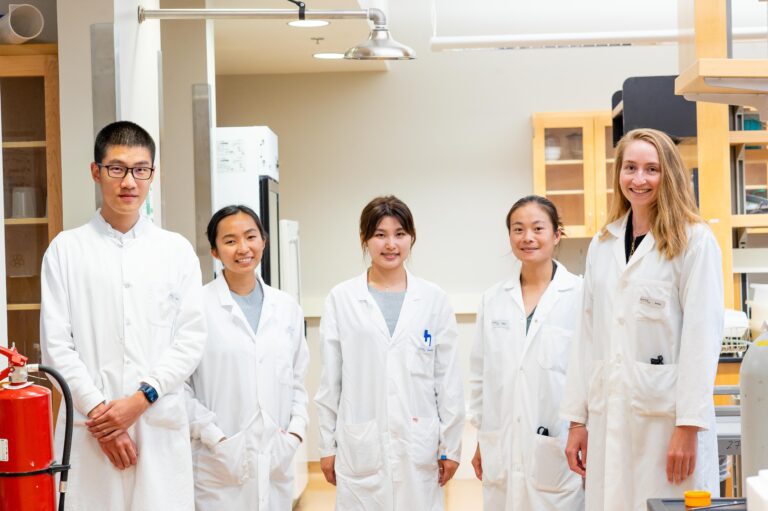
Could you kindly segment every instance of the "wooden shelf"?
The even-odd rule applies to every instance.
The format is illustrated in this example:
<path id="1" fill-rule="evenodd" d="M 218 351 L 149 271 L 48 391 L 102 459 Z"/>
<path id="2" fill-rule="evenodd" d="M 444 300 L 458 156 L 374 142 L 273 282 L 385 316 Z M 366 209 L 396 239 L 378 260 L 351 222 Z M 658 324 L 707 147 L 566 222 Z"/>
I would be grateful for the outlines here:
<path id="1" fill-rule="evenodd" d="M 758 185 L 745 185 L 744 188 L 746 190 L 759 190 L 766 189 L 767 185 L 765 184 L 762 184 Z"/>
<path id="2" fill-rule="evenodd" d="M 54 43 L 43 43 L 41 44 L 33 43 L 31 44 L 22 44 L 18 45 L 12 44 L 0 44 L 0 56 L 15 56 L 38 55 L 52 55 L 54 56 L 58 54 L 58 45 Z"/>
<path id="3" fill-rule="evenodd" d="M 546 160 L 545 163 L 548 166 L 554 166 L 575 165 L 583 165 L 583 159 L 570 159 L 568 160 Z"/>
<path id="4" fill-rule="evenodd" d="M 729 131 L 729 137 L 730 145 L 755 144 L 768 144 L 768 130 L 741 130 L 739 131 Z"/>
<path id="5" fill-rule="evenodd" d="M 752 94 L 761 90 L 753 87 L 749 84 L 757 85 L 759 81 L 764 81 L 768 79 L 768 60 L 753 60 L 718 58 L 704 58 L 698 60 L 681 73 L 675 81 L 675 93 L 679 95 L 690 94 Z M 716 84 L 722 81 L 722 85 Z"/>
<path id="6" fill-rule="evenodd" d="M 742 215 L 732 215 L 731 219 L 733 228 L 752 227 L 768 227 L 768 214 L 744 214 Z"/>
<path id="7" fill-rule="evenodd" d="M 7 311 L 29 311 L 40 310 L 42 306 L 38 303 L 20 304 L 12 304 L 10 302 L 7 306 Z"/>
<path id="8" fill-rule="evenodd" d="M 43 217 L 37 218 L 31 217 L 29 218 L 8 218 L 4 220 L 5 225 L 8 225 L 12 226 L 17 225 L 29 225 L 48 224 L 48 217 Z"/>
<path id="9" fill-rule="evenodd" d="M 2 142 L 2 149 L 25 148 L 46 148 L 46 141 L 21 141 L 19 142 Z"/>
<path id="10" fill-rule="evenodd" d="M 565 195 L 584 195 L 584 189 L 572 189 L 570 190 L 550 190 L 546 191 L 546 195 L 550 196 Z"/>

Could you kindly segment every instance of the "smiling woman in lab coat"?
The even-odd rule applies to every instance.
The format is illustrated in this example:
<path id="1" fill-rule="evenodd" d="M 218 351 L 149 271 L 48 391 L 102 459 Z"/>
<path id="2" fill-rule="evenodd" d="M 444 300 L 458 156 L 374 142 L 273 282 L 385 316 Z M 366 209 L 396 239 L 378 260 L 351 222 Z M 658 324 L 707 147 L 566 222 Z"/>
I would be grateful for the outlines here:
<path id="1" fill-rule="evenodd" d="M 459 464 L 464 415 L 463 391 L 457 354 L 457 328 L 454 315 L 445 293 L 435 285 L 414 276 L 404 266 L 416 237 L 412 215 L 406 204 L 393 196 L 375 198 L 363 210 L 360 221 L 360 242 L 371 259 L 371 267 L 362 275 L 337 285 L 327 298 L 320 328 L 323 344 L 323 372 L 316 400 L 321 433 L 321 467 L 327 480 L 337 486 L 336 507 L 337 511 L 390 511 L 399 510 L 439 511 L 443 509 L 442 487 L 454 474 Z"/>
<path id="2" fill-rule="evenodd" d="M 304 321 L 301 309 L 292 297 L 265 284 L 256 272 L 266 245 L 266 234 L 258 217 L 250 208 L 243 206 L 228 206 L 214 214 L 209 223 L 207 233 L 212 253 L 224 266 L 223 275 L 203 287 L 208 330 L 208 340 L 202 361 L 190 379 L 187 390 L 194 463 L 196 509 L 200 511 L 229 510 L 289 511 L 292 506 L 293 478 L 293 455 L 305 435 L 307 420 L 307 395 L 303 383 L 308 364 L 308 351 L 304 335 Z"/>
<path id="3" fill-rule="evenodd" d="M 562 224 L 555 206 L 542 196 L 528 196 L 517 201 L 507 215 L 506 222 L 512 251 L 519 262 L 510 278 L 495 285 L 484 293 L 477 317 L 477 329 L 470 362 L 470 413 L 473 423 L 478 429 L 478 446 L 472 462 L 477 477 L 483 481 L 484 509 L 488 511 L 518 510 L 523 511 L 567 510 L 576 511 L 583 508 L 583 493 L 580 477 L 569 470 L 564 453 L 568 424 L 558 416 L 565 378 L 568 355 L 581 310 L 582 280 L 553 259 L 553 253 L 562 236 Z"/>
<path id="4" fill-rule="evenodd" d="M 591 243 L 587 257 L 582 327 L 569 368 L 562 413 L 571 422 L 567 453 L 571 469 L 586 476 L 586 509 L 590 511 L 611 510 L 645 511 L 647 498 L 682 497 L 685 490 L 696 488 L 719 494 L 713 387 L 723 331 L 723 281 L 720 251 L 712 232 L 699 216 L 688 172 L 674 143 L 663 133 L 649 128 L 629 131 L 616 146 L 613 201 L 607 224 Z"/>

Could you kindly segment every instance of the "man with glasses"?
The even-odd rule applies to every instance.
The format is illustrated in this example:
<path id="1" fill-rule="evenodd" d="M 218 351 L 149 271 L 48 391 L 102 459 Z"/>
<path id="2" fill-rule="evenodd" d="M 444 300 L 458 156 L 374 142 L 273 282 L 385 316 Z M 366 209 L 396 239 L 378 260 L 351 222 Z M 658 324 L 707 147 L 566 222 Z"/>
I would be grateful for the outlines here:
<path id="1" fill-rule="evenodd" d="M 66 508 L 87 511 L 191 510 L 195 506 L 188 425 L 183 398 L 183 383 L 194 370 L 202 356 L 206 335 L 200 296 L 201 280 L 199 262 L 191 246 L 182 236 L 161 229 L 139 214 L 154 177 L 155 144 L 150 135 L 135 123 L 120 121 L 104 127 L 96 137 L 91 174 L 102 194 L 102 206 L 87 225 L 60 233 L 52 242 L 44 257 L 42 275 L 41 343 L 44 363 L 61 371 L 72 390 L 75 419 Z M 56 430 L 57 453 L 64 437 L 64 411 L 61 407 Z"/>

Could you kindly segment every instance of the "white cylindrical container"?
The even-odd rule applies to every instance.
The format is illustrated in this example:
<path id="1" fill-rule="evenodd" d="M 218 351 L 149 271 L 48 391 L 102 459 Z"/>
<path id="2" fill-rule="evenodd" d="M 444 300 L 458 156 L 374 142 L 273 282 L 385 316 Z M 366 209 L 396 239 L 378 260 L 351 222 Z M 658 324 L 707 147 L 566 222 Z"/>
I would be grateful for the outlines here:
<path id="1" fill-rule="evenodd" d="M 0 43 L 11 44 L 20 44 L 28 41 L 40 35 L 44 27 L 44 19 L 42 13 L 34 6 L 27 4 L 10 4 L 8 8 L 9 10 L 0 20 Z"/>
<path id="2" fill-rule="evenodd" d="M 749 511 L 768 511 L 768 470 L 761 470 L 757 476 L 754 476 L 747 479 L 746 488 L 746 492 L 747 504 Z"/>
<path id="3" fill-rule="evenodd" d="M 768 304 L 768 284 L 753 283 L 749 285 L 753 290 L 753 301 L 758 302 L 764 303 Z"/>
<path id="4" fill-rule="evenodd" d="M 746 486 L 746 478 L 757 475 L 760 469 L 768 469 L 768 340 L 758 340 L 753 343 L 747 351 L 742 362 L 740 372 L 741 422 L 742 483 Z"/>
<path id="5" fill-rule="evenodd" d="M 753 339 L 760 335 L 764 330 L 764 323 L 768 321 L 768 301 L 764 302 L 759 302 L 755 300 L 746 300 L 746 304 L 749 306 L 750 312 L 750 318 L 749 323 L 751 334 Z"/>

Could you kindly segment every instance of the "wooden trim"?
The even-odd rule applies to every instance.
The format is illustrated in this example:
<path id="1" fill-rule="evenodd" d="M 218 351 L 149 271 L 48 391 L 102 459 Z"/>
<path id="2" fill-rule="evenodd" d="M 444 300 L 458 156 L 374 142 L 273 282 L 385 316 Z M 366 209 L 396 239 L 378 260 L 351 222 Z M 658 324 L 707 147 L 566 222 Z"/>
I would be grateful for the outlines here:
<path id="1" fill-rule="evenodd" d="M 26 304 L 7 304 L 7 309 L 10 313 L 10 311 L 32 311 L 41 309 L 41 305 L 38 303 L 28 303 Z"/>
<path id="2" fill-rule="evenodd" d="M 41 141 L 30 141 L 8 142 L 2 142 L 2 149 L 28 148 L 41 148 L 46 147 L 46 141 L 45 140 Z"/>
<path id="3" fill-rule="evenodd" d="M 755 144 L 768 144 L 768 130 L 741 130 L 737 131 L 729 131 L 729 139 L 730 145 Z"/>
<path id="4" fill-rule="evenodd" d="M 700 58 L 692 65 L 683 71 L 675 80 L 675 93 L 679 95 L 690 93 L 709 93 L 734 94 L 753 93 L 758 92 L 750 89 L 713 86 L 705 83 L 705 78 L 742 78 L 763 79 L 768 78 L 768 60 L 743 60 L 723 58 Z"/>
<path id="5" fill-rule="evenodd" d="M 16 77 L 39 76 L 44 76 L 45 72 L 45 57 L 36 55 L 26 55 L 22 56 L 0 56 L 0 76 L 5 77 Z"/>
<path id="6" fill-rule="evenodd" d="M 16 56 L 39 55 L 58 55 L 58 45 L 54 43 L 43 43 L 41 44 L 19 44 L 21 45 L 4 44 L 0 45 L 0 56 Z"/>
<path id="7" fill-rule="evenodd" d="M 731 225 L 735 228 L 744 228 L 748 227 L 751 228 L 768 227 L 768 214 L 745 214 L 741 215 L 731 215 Z"/>
<path id="8" fill-rule="evenodd" d="M 573 159 L 569 160 L 545 160 L 545 166 L 554 166 L 577 165 L 583 165 L 583 159 Z"/>
<path id="9" fill-rule="evenodd" d="M 45 68 L 44 83 L 46 103 L 45 108 L 46 140 L 50 142 L 46 145 L 47 183 L 47 207 L 49 222 L 48 237 L 50 242 L 63 229 L 62 192 L 61 175 L 60 120 L 59 85 L 58 72 L 58 58 L 54 56 L 48 56 L 45 60 Z"/>
<path id="10" fill-rule="evenodd" d="M 8 218 L 4 219 L 4 223 L 6 226 L 23 225 L 29 225 L 48 224 L 48 218 L 44 217 L 37 218 L 31 217 L 27 218 Z"/>

